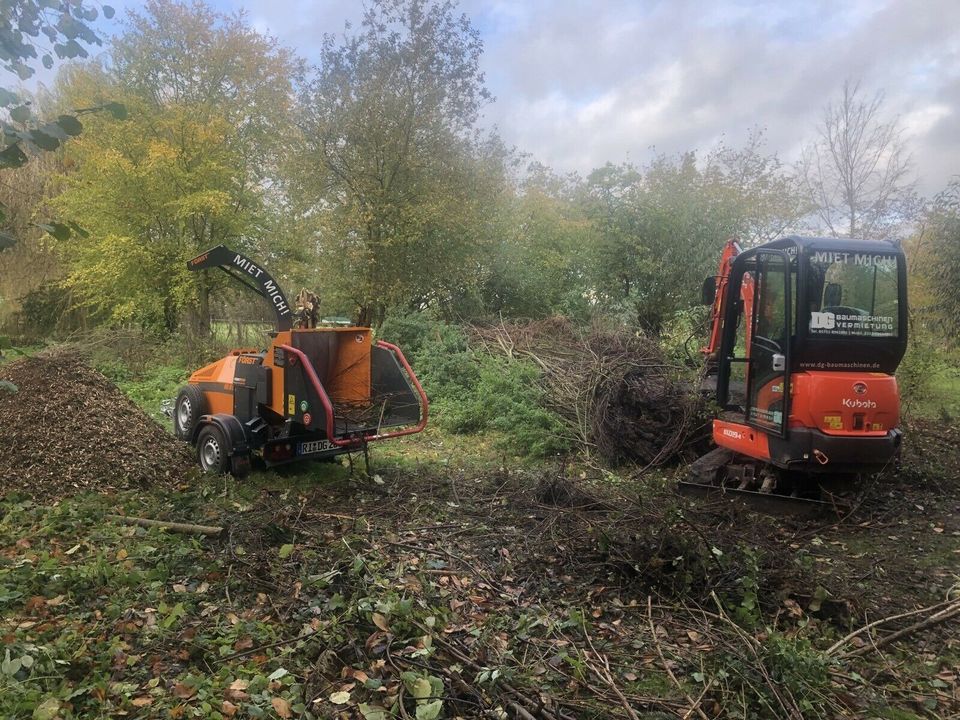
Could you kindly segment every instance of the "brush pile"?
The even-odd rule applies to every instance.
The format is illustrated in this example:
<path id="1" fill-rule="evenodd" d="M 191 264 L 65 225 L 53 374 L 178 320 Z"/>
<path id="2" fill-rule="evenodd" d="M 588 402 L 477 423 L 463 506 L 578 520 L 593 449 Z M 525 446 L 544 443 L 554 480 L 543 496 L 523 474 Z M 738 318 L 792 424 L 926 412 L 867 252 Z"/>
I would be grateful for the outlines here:
<path id="1" fill-rule="evenodd" d="M 622 330 L 610 330 L 599 327 L 579 329 L 563 317 L 534 322 L 473 328 L 474 340 L 484 344 L 489 351 L 532 360 L 543 370 L 542 383 L 549 408 L 564 420 L 573 439 L 587 451 L 598 454 L 610 463 L 634 462 L 649 466 L 660 465 L 676 457 L 687 445 L 692 433 L 700 426 L 697 399 L 690 394 L 680 379 L 680 369 L 667 361 L 656 341 Z"/>
<path id="2" fill-rule="evenodd" d="M 103 375 L 87 366 L 77 353 L 61 350 L 0 365 L 0 495 L 14 491 L 24 492 L 38 499 L 49 499 L 87 490 L 102 491 L 163 485 L 172 487 L 187 478 L 192 462 L 186 445 L 176 440 L 146 415 Z"/>

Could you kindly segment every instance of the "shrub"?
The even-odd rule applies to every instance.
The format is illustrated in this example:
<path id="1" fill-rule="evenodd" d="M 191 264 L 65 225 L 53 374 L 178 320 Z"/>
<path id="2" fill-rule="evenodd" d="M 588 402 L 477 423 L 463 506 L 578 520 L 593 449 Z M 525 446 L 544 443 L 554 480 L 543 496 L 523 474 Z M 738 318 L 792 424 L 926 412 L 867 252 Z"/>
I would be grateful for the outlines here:
<path id="1" fill-rule="evenodd" d="M 470 346 L 462 328 L 430 319 L 426 314 L 390 317 L 383 325 L 377 335 L 398 344 L 410 359 L 430 399 L 434 418 L 438 426 L 448 432 L 465 434 L 492 431 L 501 434 L 497 444 L 505 450 L 521 455 L 540 457 L 564 452 L 569 449 L 569 442 L 563 435 L 563 424 L 556 415 L 543 407 L 543 394 L 539 384 L 540 370 L 532 362 L 495 356 Z"/>

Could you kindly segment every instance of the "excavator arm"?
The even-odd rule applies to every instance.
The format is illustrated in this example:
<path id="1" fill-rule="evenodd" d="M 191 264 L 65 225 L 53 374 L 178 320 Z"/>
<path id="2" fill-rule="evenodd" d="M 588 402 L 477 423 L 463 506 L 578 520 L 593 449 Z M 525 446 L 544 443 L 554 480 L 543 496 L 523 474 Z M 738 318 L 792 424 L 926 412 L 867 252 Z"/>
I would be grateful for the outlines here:
<path id="1" fill-rule="evenodd" d="M 727 288 L 731 269 L 734 259 L 742 251 L 738 243 L 732 238 L 726 241 L 723 250 L 716 275 L 705 279 L 703 287 L 703 298 L 704 304 L 711 304 L 711 329 L 708 343 L 701 349 L 701 353 L 710 361 L 717 356 L 721 341 L 723 321 L 727 299 Z"/>

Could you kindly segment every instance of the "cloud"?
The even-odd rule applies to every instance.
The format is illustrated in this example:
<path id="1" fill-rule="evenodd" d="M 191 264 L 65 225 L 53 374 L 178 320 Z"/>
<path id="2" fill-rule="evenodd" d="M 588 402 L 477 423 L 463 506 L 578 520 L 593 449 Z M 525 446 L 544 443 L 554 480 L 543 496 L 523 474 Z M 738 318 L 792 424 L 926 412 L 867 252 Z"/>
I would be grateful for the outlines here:
<path id="1" fill-rule="evenodd" d="M 884 91 L 886 116 L 902 118 L 924 193 L 935 194 L 960 167 L 960 3 L 955 0 L 784 0 L 778 3 L 758 0 L 461 0 L 461 6 L 482 34 L 486 49 L 482 64 L 496 101 L 486 109 L 483 123 L 498 130 L 508 142 L 559 170 L 587 172 L 607 162 L 644 161 L 655 152 L 706 151 L 721 139 L 736 146 L 755 128 L 765 128 L 769 149 L 792 161 L 813 135 L 825 103 L 836 97 L 846 79 L 861 80 L 866 92 Z M 244 9 L 252 25 L 271 34 L 309 60 L 315 60 L 323 34 L 341 32 L 346 21 L 359 24 L 364 4 L 355 0 L 214 0 L 221 11 Z M 117 6 L 136 6 L 135 0 L 122 0 Z"/>
<path id="2" fill-rule="evenodd" d="M 885 114 L 902 117 L 925 192 L 942 188 L 956 162 L 960 136 L 960 32 L 960 4 L 952 0 L 832 3 L 796 1 L 777 4 L 755 2 L 552 2 L 529 0 L 525 12 L 496 25 L 483 63 L 499 101 L 487 111 L 487 122 L 496 125 L 507 140 L 559 169 L 585 172 L 608 161 L 647 159 L 653 147 L 665 153 L 708 148 L 722 138 L 736 145 L 755 127 L 765 128 L 770 149 L 791 160 L 812 135 L 826 102 L 837 96 L 845 79 L 862 79 L 865 92 L 885 91 Z M 467 8 L 484 14 L 479 0 Z"/>

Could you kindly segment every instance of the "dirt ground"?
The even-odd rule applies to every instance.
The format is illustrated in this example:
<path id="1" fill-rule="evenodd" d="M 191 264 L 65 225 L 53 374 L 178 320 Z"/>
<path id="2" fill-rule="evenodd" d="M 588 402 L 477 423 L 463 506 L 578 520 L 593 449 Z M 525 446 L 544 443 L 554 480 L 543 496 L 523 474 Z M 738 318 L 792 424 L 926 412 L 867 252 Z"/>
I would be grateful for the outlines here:
<path id="1" fill-rule="evenodd" d="M 953 474 L 960 465 L 960 431 L 919 422 L 912 427 L 902 468 L 867 484 L 852 517 L 805 520 L 759 515 L 737 505 L 676 497 L 671 478 L 656 474 L 614 484 L 609 476 L 563 467 L 532 472 L 505 467 L 489 472 L 384 467 L 370 479 L 302 490 L 296 504 L 286 492 L 265 494 L 242 523 L 235 523 L 224 551 L 228 556 L 238 543 L 266 564 L 236 568 L 264 587 L 288 588 L 277 595 L 296 606 L 296 574 L 277 573 L 272 547 L 301 537 L 333 554 L 329 563 L 361 562 L 397 595 L 372 616 L 370 634 L 351 634 L 310 674 L 307 686 L 321 716 L 352 716 L 325 699 L 344 691 L 374 707 L 384 696 L 356 684 L 353 673 L 380 678 L 388 688 L 402 673 L 427 668 L 448 687 L 447 704 L 462 717 L 479 716 L 479 708 L 501 708 L 516 717 L 634 717 L 638 716 L 777 717 L 945 717 L 960 711 L 957 618 L 872 650 L 870 645 L 931 613 L 895 620 L 833 647 L 837 640 L 868 623 L 957 598 L 960 551 L 960 485 Z M 355 597 L 359 590 L 347 580 L 340 594 Z M 416 617 L 425 613 L 439 624 L 428 627 Z"/>
<path id="2" fill-rule="evenodd" d="M 679 497 L 669 471 L 631 477 L 564 463 L 528 469 L 489 457 L 466 464 L 455 444 L 433 434 L 398 442 L 365 473 L 330 464 L 258 475 L 241 483 L 222 477 L 174 492 L 122 492 L 63 500 L 53 508 L 4 502 L 0 539 L 0 607 L 12 658 L 41 646 L 55 662 L 32 685 L 24 667 L 3 693 L 16 708 L 54 701 L 62 718 L 95 716 L 389 718 L 485 717 L 560 720 L 575 718 L 941 718 L 960 714 L 960 616 L 916 628 L 945 610 L 960 612 L 956 603 L 960 552 L 960 428 L 920 422 L 908 426 L 902 467 L 866 485 L 851 517 L 807 519 L 761 515 L 731 503 Z M 220 537 L 195 539 L 102 523 L 105 509 L 130 515 L 220 525 Z M 860 632 L 868 623 L 920 610 Z M 81 641 L 87 660 L 79 667 L 75 649 Z"/>

